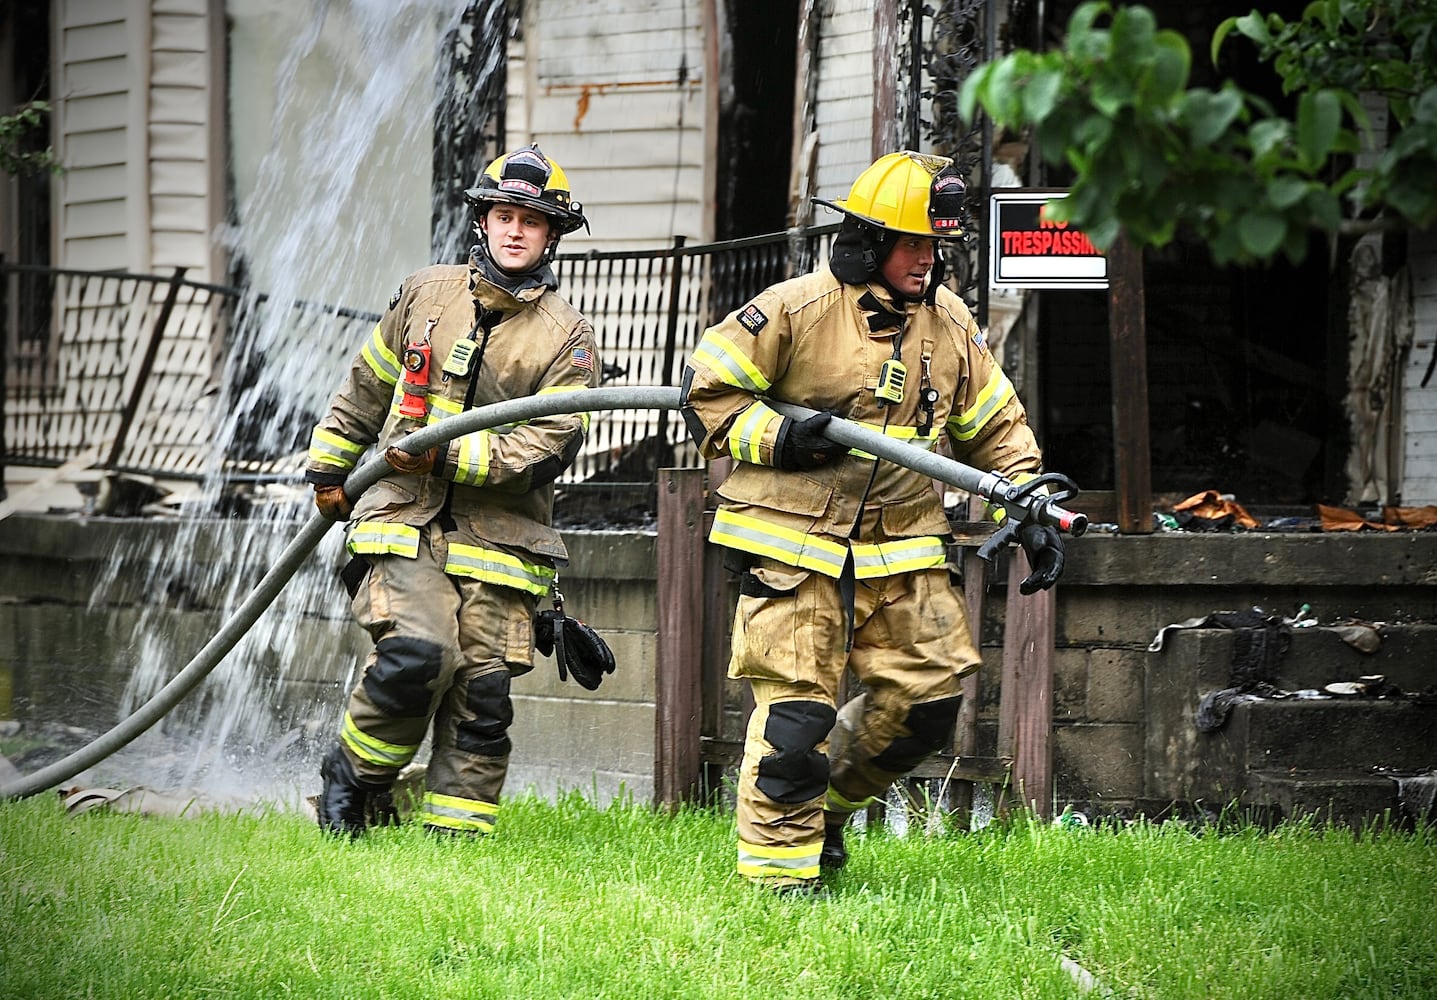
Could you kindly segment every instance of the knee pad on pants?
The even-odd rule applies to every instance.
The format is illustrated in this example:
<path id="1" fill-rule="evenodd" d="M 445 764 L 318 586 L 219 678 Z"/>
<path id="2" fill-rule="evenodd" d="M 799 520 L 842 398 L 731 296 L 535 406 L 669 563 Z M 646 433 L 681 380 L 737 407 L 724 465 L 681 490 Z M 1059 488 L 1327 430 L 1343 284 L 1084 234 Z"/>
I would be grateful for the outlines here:
<path id="1" fill-rule="evenodd" d="M 786 701 L 772 704 L 769 709 L 763 738 L 775 749 L 758 762 L 757 788 L 770 799 L 782 803 L 804 802 L 822 795 L 827 787 L 829 775 L 828 756 L 815 750 L 832 729 L 836 716 L 834 708 L 824 703 L 807 701 Z"/>
<path id="2" fill-rule="evenodd" d="M 403 718 L 417 718 L 427 716 L 432 695 L 428 685 L 440 674 L 444 650 L 437 644 L 426 640 L 401 636 L 383 639 L 376 643 L 377 659 L 362 679 L 365 690 L 377 709 L 389 716 Z"/>
<path id="3" fill-rule="evenodd" d="M 499 757 L 508 755 L 513 747 L 507 731 L 513 720 L 513 709 L 510 693 L 511 674 L 506 670 L 499 670 L 480 675 L 469 682 L 466 691 L 466 706 L 476 717 L 456 724 L 455 746 L 460 750 L 477 755 Z"/>
<path id="4" fill-rule="evenodd" d="M 953 697 L 915 705 L 910 708 L 904 723 L 911 735 L 899 737 L 873 758 L 874 765 L 892 773 L 905 773 L 942 747 L 952 732 L 961 703 L 961 697 Z"/>

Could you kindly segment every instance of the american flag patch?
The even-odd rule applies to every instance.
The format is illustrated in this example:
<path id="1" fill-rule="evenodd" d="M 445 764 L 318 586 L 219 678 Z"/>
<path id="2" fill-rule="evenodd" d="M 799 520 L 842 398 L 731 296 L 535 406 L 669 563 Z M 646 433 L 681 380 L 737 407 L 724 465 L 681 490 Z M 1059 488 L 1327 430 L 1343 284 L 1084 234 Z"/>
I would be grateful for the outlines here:
<path id="1" fill-rule="evenodd" d="M 973 335 L 972 340 L 975 345 L 981 350 L 986 350 L 986 345 L 983 332 L 980 330 Z"/>
<path id="2" fill-rule="evenodd" d="M 579 347 L 572 350 L 571 362 L 574 367 L 589 371 L 593 371 L 593 353 L 587 348 Z"/>

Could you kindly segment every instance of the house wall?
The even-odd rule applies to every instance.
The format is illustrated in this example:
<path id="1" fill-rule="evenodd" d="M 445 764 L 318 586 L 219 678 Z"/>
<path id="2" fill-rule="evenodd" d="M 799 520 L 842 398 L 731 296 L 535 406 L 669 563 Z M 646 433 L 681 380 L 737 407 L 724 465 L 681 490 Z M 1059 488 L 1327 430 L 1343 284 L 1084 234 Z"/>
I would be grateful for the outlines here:
<path id="1" fill-rule="evenodd" d="M 56 181 L 54 264 L 68 268 L 144 272 L 186 266 L 196 280 L 220 280 L 223 268 L 210 237 L 223 217 L 224 192 L 221 180 L 224 116 L 218 113 L 223 83 L 223 47 L 215 43 L 219 5 L 205 0 L 57 0 L 52 24 L 56 87 L 54 131 L 56 149 L 68 169 Z"/>
<path id="2" fill-rule="evenodd" d="M 815 126 L 818 137 L 814 196 L 827 200 L 846 197 L 855 177 L 873 161 L 872 138 L 874 111 L 874 0 L 833 0 L 826 5 L 819 23 L 821 37 L 818 45 Z M 819 210 L 813 220 L 818 224 L 838 221 L 836 214 Z"/>
<path id="3" fill-rule="evenodd" d="M 564 249 L 646 249 L 670 243 L 676 233 L 697 241 L 711 237 L 712 222 L 704 153 L 707 128 L 705 88 L 711 85 L 704 47 L 704 9 L 699 0 L 582 0 L 532 0 L 525 4 L 523 71 L 510 76 L 524 81 L 523 115 L 511 104 L 509 123 L 510 147 L 534 141 L 563 167 L 590 221 L 592 236 L 581 231 L 565 239 Z"/>
<path id="4" fill-rule="evenodd" d="M 1437 375 L 1433 374 L 1434 358 L 1437 354 L 1437 232 L 1429 231 L 1410 236 L 1408 263 L 1412 287 L 1414 336 L 1403 372 L 1403 397 L 1404 401 L 1402 503 L 1406 506 L 1437 505 Z"/>

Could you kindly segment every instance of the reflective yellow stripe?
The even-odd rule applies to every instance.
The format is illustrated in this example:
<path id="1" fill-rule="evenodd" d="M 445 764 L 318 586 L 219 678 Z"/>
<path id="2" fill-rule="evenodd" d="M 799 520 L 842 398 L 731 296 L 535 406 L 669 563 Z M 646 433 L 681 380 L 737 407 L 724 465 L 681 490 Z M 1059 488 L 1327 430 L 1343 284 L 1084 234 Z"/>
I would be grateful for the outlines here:
<path id="1" fill-rule="evenodd" d="M 349 712 L 345 712 L 340 736 L 343 742 L 359 757 L 367 762 L 381 766 L 401 768 L 409 763 L 418 751 L 419 744 L 409 746 L 392 744 L 375 738 L 361 731 L 357 726 Z"/>
<path id="2" fill-rule="evenodd" d="M 824 807 L 825 811 L 846 814 L 850 814 L 876 801 L 876 796 L 870 796 L 858 802 L 854 802 L 847 799 L 838 793 L 830 786 L 825 793 L 825 802 Z"/>
<path id="3" fill-rule="evenodd" d="M 438 394 L 430 393 L 427 397 L 428 409 L 442 411 L 442 415 L 437 415 L 431 412 L 428 417 L 428 423 L 434 423 L 446 416 L 455 415 L 463 411 L 463 400 L 452 400 Z"/>
<path id="4" fill-rule="evenodd" d="M 770 436 L 769 429 L 783 420 L 783 416 L 762 401 L 757 400 L 741 412 L 735 419 L 727 439 L 729 452 L 735 459 L 755 464 L 763 464 L 761 458 L 761 445 L 767 435 L 770 441 L 776 441 L 777 430 Z"/>
<path id="5" fill-rule="evenodd" d="M 947 422 L 948 431 L 958 440 L 967 441 L 976 437 L 986 424 L 1016 394 L 1013 385 L 1001 369 L 995 369 L 989 381 L 980 392 L 974 405 L 961 413 L 951 416 Z"/>
<path id="6" fill-rule="evenodd" d="M 448 417 L 464 412 L 463 400 L 451 399 L 439 394 L 432 393 L 427 396 L 428 413 L 426 422 L 432 424 Z M 544 395 L 564 392 L 586 390 L 588 386 L 576 386 L 566 385 L 542 388 L 535 395 Z M 530 423 L 528 419 L 499 424 L 486 430 L 502 432 Z M 585 433 L 589 427 L 591 416 L 588 412 L 574 414 L 565 415 L 580 417 Z"/>
<path id="7" fill-rule="evenodd" d="M 380 324 L 376 324 L 370 340 L 361 351 L 362 355 L 367 365 L 376 377 L 387 384 L 396 385 L 400 378 L 400 367 L 399 360 L 383 341 Z"/>
<path id="8" fill-rule="evenodd" d="M 736 513 L 721 508 L 716 513 L 709 540 L 717 544 L 772 558 L 785 564 L 813 570 L 835 578 L 840 575 L 848 551 L 845 546 L 821 537 L 772 524 L 755 517 Z"/>
<path id="9" fill-rule="evenodd" d="M 875 578 L 942 566 L 946 561 L 946 551 L 943 541 L 935 535 L 875 543 L 856 543 L 852 546 L 856 579 Z"/>
<path id="10" fill-rule="evenodd" d="M 353 554 L 385 555 L 390 554 L 413 558 L 417 557 L 419 545 L 419 530 L 415 527 L 402 524 L 373 521 L 359 521 L 351 529 L 348 541 L 348 549 Z"/>
<path id="11" fill-rule="evenodd" d="M 792 566 L 810 569 L 835 578 L 839 577 L 850 547 L 826 538 L 770 523 L 761 518 L 720 508 L 716 513 L 709 540 L 717 544 L 768 557 Z M 946 563 L 946 550 L 943 540 L 937 536 L 923 536 L 876 543 L 856 543 L 851 546 L 857 579 L 869 579 L 942 566 Z"/>
<path id="12" fill-rule="evenodd" d="M 352 469 L 356 464 L 365 447 L 327 430 L 316 428 L 312 434 L 308 455 L 311 461 L 345 470 Z"/>
<path id="13" fill-rule="evenodd" d="M 931 428 L 927 434 L 920 435 L 916 426 L 885 426 L 862 421 L 855 421 L 861 428 L 885 435 L 887 437 L 924 447 L 931 450 L 938 440 L 940 433 L 938 427 Z M 850 449 L 849 455 L 872 460 L 877 457 L 859 449 Z"/>
<path id="14" fill-rule="evenodd" d="M 725 383 L 755 393 L 762 393 L 768 390 L 771 383 L 746 355 L 737 348 L 729 339 L 711 330 L 701 340 L 693 355 L 693 360 L 706 366 Z"/>
<path id="15" fill-rule="evenodd" d="M 508 553 L 477 546 L 451 544 L 444 570 L 447 574 L 472 578 L 480 581 L 522 590 L 542 596 L 549 592 L 555 575 L 554 568 L 538 564 L 527 563 Z"/>
<path id="16" fill-rule="evenodd" d="M 550 394 L 574 391 L 587 391 L 589 387 L 585 385 L 560 385 L 541 388 L 537 394 L 541 396 Z M 578 416 L 581 420 L 583 429 L 586 434 L 590 425 L 591 415 L 588 411 L 575 414 L 567 414 L 571 416 Z"/>
<path id="17" fill-rule="evenodd" d="M 500 806 L 498 804 L 462 798 L 430 791 L 425 794 L 421 809 L 425 823 L 453 830 L 486 833 L 493 832 Z"/>
<path id="18" fill-rule="evenodd" d="M 737 872 L 748 877 L 783 876 L 798 878 L 817 878 L 819 874 L 819 857 L 822 846 L 821 840 L 809 845 L 782 847 L 752 844 L 740 839 L 738 846 Z"/>
<path id="19" fill-rule="evenodd" d="M 490 468 L 490 431 L 480 430 L 457 438 L 457 451 L 455 462 L 454 482 L 463 485 L 479 486 L 485 482 Z"/>

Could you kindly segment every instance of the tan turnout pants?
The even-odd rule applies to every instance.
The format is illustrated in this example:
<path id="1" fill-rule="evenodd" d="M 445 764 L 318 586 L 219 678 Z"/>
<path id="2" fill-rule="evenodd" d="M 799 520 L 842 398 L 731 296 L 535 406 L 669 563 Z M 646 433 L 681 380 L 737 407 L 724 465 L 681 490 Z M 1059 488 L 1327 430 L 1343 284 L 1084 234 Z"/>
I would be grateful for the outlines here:
<path id="1" fill-rule="evenodd" d="M 855 582 L 852 647 L 838 580 L 759 557 L 743 581 L 735 618 L 729 676 L 750 680 L 756 705 L 749 721 L 738 789 L 739 872 L 752 878 L 782 882 L 816 878 L 827 809 L 832 820 L 843 821 L 949 740 L 961 695 L 960 678 L 981 664 L 969 631 L 962 601 L 945 569 L 932 569 Z M 830 762 L 827 753 L 844 666 L 851 667 L 866 692 L 842 743 L 840 755 Z"/>

